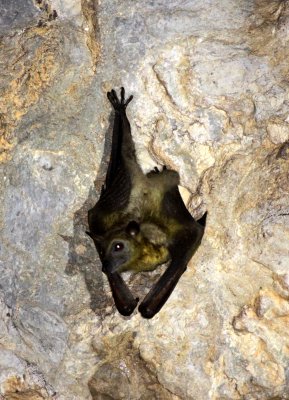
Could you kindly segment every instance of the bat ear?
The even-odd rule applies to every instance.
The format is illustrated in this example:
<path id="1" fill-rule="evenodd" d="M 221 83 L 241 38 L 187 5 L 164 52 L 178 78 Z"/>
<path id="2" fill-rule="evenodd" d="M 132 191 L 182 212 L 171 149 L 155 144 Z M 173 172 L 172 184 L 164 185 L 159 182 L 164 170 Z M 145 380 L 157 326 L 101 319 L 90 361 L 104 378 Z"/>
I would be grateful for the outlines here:
<path id="1" fill-rule="evenodd" d="M 131 236 L 135 236 L 139 233 L 140 229 L 140 225 L 135 221 L 130 221 L 126 227 L 126 233 L 130 235 Z"/>
<path id="2" fill-rule="evenodd" d="M 92 238 L 95 242 L 99 242 L 100 243 L 102 238 L 101 236 L 95 235 L 89 231 L 85 231 L 86 234 Z"/>

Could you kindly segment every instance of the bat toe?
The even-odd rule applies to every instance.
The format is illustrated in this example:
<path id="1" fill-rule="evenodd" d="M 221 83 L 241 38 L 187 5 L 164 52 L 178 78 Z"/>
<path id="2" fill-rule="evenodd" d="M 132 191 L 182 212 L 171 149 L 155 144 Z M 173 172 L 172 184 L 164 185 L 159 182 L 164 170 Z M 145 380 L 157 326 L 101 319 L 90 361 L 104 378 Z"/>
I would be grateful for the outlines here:
<path id="1" fill-rule="evenodd" d="M 109 92 L 107 92 L 107 96 L 114 109 L 117 111 L 125 110 L 127 106 L 133 98 L 132 94 L 128 99 L 125 99 L 125 90 L 122 86 L 120 93 L 120 99 L 119 99 L 115 90 L 113 89 Z"/>

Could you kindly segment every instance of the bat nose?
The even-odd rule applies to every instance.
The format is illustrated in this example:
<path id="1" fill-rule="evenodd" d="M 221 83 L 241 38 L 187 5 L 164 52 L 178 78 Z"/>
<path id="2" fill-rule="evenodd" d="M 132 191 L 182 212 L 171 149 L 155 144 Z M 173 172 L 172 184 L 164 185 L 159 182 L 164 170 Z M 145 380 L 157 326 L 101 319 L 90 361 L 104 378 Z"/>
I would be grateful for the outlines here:
<path id="1" fill-rule="evenodd" d="M 118 268 L 117 267 L 115 264 L 116 263 L 110 262 L 112 261 L 108 259 L 104 259 L 102 263 L 102 270 L 104 273 L 109 272 L 107 273 L 112 273 L 116 272 Z"/>
<path id="2" fill-rule="evenodd" d="M 102 262 L 102 270 L 104 273 L 107 272 L 111 272 L 110 264 L 108 260 L 106 259 L 105 258 Z"/>

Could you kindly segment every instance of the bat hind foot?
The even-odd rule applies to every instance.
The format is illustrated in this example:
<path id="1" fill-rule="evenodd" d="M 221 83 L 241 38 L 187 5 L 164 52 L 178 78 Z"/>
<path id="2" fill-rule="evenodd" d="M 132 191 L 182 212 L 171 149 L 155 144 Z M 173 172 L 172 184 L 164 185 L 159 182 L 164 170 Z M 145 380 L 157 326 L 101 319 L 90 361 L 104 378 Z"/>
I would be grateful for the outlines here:
<path id="1" fill-rule="evenodd" d="M 168 170 L 166 165 L 163 165 L 162 170 L 161 172 L 157 166 L 155 166 L 152 170 L 147 173 L 150 174 L 160 174 L 160 173 Z"/>
<path id="2" fill-rule="evenodd" d="M 156 165 L 153 170 L 152 168 L 151 172 L 150 170 L 149 173 L 150 174 L 159 174 L 160 172 L 160 171 Z"/>
<path id="3" fill-rule="evenodd" d="M 119 99 L 115 90 L 113 89 L 109 92 L 107 92 L 107 95 L 108 99 L 112 105 L 116 112 L 117 111 L 123 111 L 125 110 L 127 106 L 133 98 L 133 96 L 132 95 L 128 97 L 129 98 L 125 100 L 125 90 L 122 86 L 121 91 L 120 99 Z"/>
<path id="4" fill-rule="evenodd" d="M 154 180 L 155 183 L 162 186 L 163 187 L 167 188 L 174 187 L 178 185 L 179 185 L 179 175 L 177 171 L 172 170 L 168 169 L 164 166 L 161 172 L 156 166 L 153 170 L 148 173 L 147 172 L 147 177 L 150 179 Z"/>
<path id="5" fill-rule="evenodd" d="M 159 173 L 167 170 L 168 169 L 166 165 L 164 165 L 162 166 L 162 170 L 161 172 L 157 166 L 155 167 L 154 168 L 154 169 L 150 171 L 152 172 Z"/>

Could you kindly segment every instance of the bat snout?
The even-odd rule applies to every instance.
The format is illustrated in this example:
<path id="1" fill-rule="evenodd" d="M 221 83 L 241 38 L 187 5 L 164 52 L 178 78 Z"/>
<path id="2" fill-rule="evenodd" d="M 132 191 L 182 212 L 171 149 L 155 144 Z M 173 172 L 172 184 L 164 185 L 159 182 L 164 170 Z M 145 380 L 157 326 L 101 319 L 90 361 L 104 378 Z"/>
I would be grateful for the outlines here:
<path id="1" fill-rule="evenodd" d="M 110 261 L 112 260 L 104 259 L 102 263 L 102 271 L 105 273 L 113 273 L 117 271 L 118 270 L 118 266 L 113 262 Z"/>
<path id="2" fill-rule="evenodd" d="M 102 271 L 105 272 L 112 273 L 119 272 L 127 260 L 125 257 L 120 257 L 116 258 L 110 257 L 109 258 L 105 258 L 102 263 Z"/>

